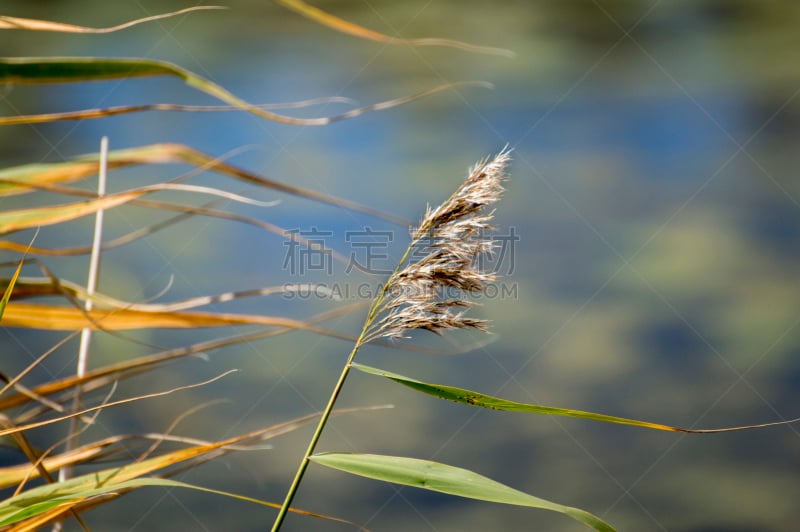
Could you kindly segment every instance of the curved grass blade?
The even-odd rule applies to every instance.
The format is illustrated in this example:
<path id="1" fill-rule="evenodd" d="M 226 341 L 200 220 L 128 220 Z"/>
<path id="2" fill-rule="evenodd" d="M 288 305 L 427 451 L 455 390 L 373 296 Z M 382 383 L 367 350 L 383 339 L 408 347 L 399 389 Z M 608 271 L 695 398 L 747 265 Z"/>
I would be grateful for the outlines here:
<path id="1" fill-rule="evenodd" d="M 45 458 L 40 461 L 47 471 L 56 471 L 62 467 L 68 465 L 73 465 L 90 462 L 99 456 L 103 456 L 106 451 L 105 446 L 106 448 L 109 444 L 102 443 L 87 445 L 73 451 Z M 35 469 L 32 470 L 31 464 L 27 463 L 23 464 L 7 466 L 0 468 L 0 488 L 7 488 L 18 484 L 23 481 L 38 478 L 39 472 Z"/>
<path id="2" fill-rule="evenodd" d="M 61 163 L 38 163 L 0 169 L 0 196 L 6 196 L 29 193 L 48 185 L 58 183 L 66 183 L 76 181 L 97 174 L 99 157 L 93 161 L 69 161 Z M 109 168 L 115 168 L 109 160 Z M 111 151 L 109 157 L 115 152 Z"/>
<path id="3" fill-rule="evenodd" d="M 226 491 L 218 490 L 174 480 L 156 477 L 143 477 L 93 489 L 69 494 L 57 495 L 50 499 L 28 505 L 15 514 L 10 515 L 5 519 L 13 523 L 19 523 L 23 526 L 11 528 L 9 532 L 29 530 L 35 530 L 53 521 L 69 510 L 85 510 L 83 503 L 91 499 L 106 495 L 113 496 L 111 500 L 117 496 L 138 489 L 145 487 L 183 488 L 227 497 L 272 508 L 281 506 L 275 503 Z M 294 508 L 289 510 L 296 514 L 325 520 L 347 525 L 359 529 L 364 529 L 361 525 L 342 518 Z M 4 525 L 4 520 L 0 517 L 0 526 Z"/>
<path id="4" fill-rule="evenodd" d="M 495 89 L 492 83 L 484 81 L 460 81 L 456 82 L 442 84 L 427 90 L 406 96 L 380 102 L 349 110 L 337 115 L 333 115 L 325 118 L 331 123 L 353 118 L 369 112 L 386 110 L 427 97 L 440 92 L 458 87 L 476 87 L 488 89 Z"/>
<path id="5" fill-rule="evenodd" d="M 250 109 L 237 106 L 198 106 L 161 103 L 155 104 L 133 105 L 81 110 L 66 112 L 0 117 L 0 125 L 10 125 L 44 123 L 58 121 L 96 119 L 125 114 L 149 111 L 215 112 L 246 111 Z M 407 96 L 392 99 L 352 109 L 336 115 L 301 120 L 316 121 L 305 125 L 324 125 L 356 117 L 369 112 L 385 110 L 418 100 L 442 91 L 459 87 L 469 86 L 493 89 L 493 84 L 482 81 L 464 81 L 442 84 L 427 90 Z M 321 102 L 333 102 L 352 103 L 349 98 L 329 97 L 282 104 L 252 104 L 253 107 L 267 111 L 271 109 L 297 108 L 307 105 L 315 105 Z"/>
<path id="6" fill-rule="evenodd" d="M 716 429 L 687 429 L 661 424 L 584 411 L 517 402 L 482 394 L 474 391 L 440 384 L 431 384 L 391 372 L 353 362 L 352 367 L 365 373 L 381 376 L 420 392 L 439 398 L 473 406 L 496 410 L 524 412 L 546 415 L 553 415 L 626 425 L 664 431 L 688 433 L 714 433 L 735 431 L 789 424 L 800 421 L 800 418 L 762 424 Z"/>
<path id="7" fill-rule="evenodd" d="M 70 451 L 65 451 L 59 454 L 50 454 L 59 444 L 54 445 L 46 451 L 39 461 L 47 470 L 56 470 L 69 465 L 91 464 L 103 460 L 122 460 L 131 459 L 133 451 L 132 442 L 139 443 L 151 442 L 150 448 L 139 456 L 139 460 L 150 457 L 151 450 L 156 448 L 165 441 L 187 445 L 209 445 L 214 442 L 195 438 L 173 435 L 166 433 L 140 433 L 138 434 L 119 434 L 89 443 Z M 40 476 L 39 471 L 32 467 L 30 463 L 0 467 L 0 488 L 5 488 L 27 482 Z M 225 449 L 231 451 L 259 451 L 269 449 L 273 447 L 253 444 L 229 445 Z M 201 409 L 210 403 L 206 403 L 189 410 Z M 18 486 L 17 493 L 22 492 Z M 212 402 L 223 402 L 223 399 Z"/>
<path id="8" fill-rule="evenodd" d="M 64 295 L 68 294 L 71 301 L 92 301 L 96 305 L 106 308 L 122 308 L 147 312 L 166 312 L 182 310 L 231 301 L 245 297 L 264 296 L 279 294 L 292 294 L 301 291 L 311 291 L 336 300 L 338 295 L 322 284 L 304 283 L 291 284 L 228 292 L 215 295 L 199 296 L 169 303 L 135 303 L 117 299 L 99 292 L 88 294 L 85 288 L 78 284 L 64 279 L 40 278 L 20 278 L 13 287 L 13 295 L 16 300 L 27 298 Z M 0 278 L 0 288 L 7 288 L 13 279 L 9 280 Z"/>
<path id="9" fill-rule="evenodd" d="M 369 40 L 390 44 L 417 46 L 439 46 L 455 48 L 472 52 L 512 57 L 516 54 L 509 50 L 498 48 L 475 45 L 459 41 L 439 38 L 427 38 L 407 39 L 389 36 L 342 19 L 318 8 L 310 5 L 301 0 L 276 0 L 277 3 L 318 23 L 343 33 Z"/>
<path id="10" fill-rule="evenodd" d="M 109 209 L 130 202 L 143 195 L 161 191 L 180 191 L 217 196 L 236 202 L 266 207 L 274 206 L 277 202 L 262 202 L 215 188 L 175 183 L 161 183 L 119 193 L 95 197 L 88 201 L 0 212 L 0 234 L 5 234 L 33 227 L 53 225 L 72 220 L 100 211 Z"/>
<path id="11" fill-rule="evenodd" d="M 412 225 L 409 220 L 384 213 L 376 209 L 330 195 L 284 183 L 231 165 L 219 159 L 181 144 L 166 143 L 150 145 L 127 149 L 110 151 L 108 155 L 108 169 L 116 169 L 136 165 L 181 163 L 218 172 L 242 181 L 307 199 L 320 202 L 370 215 L 405 226 Z M 98 154 L 90 154 L 73 160 L 59 163 L 45 163 L 25 165 L 0 170 L 0 196 L 24 193 L 54 184 L 73 182 L 97 174 L 99 159 Z"/>
<path id="12" fill-rule="evenodd" d="M 18 29 L 22 30 L 88 34 L 100 34 L 116 32 L 137 25 L 153 21 L 172 17 L 191 12 L 203 10 L 221 10 L 229 8 L 222 6 L 195 6 L 172 12 L 141 18 L 114 26 L 102 28 L 94 28 L 50 21 L 6 16 L 0 16 L 0 30 L 5 29 Z"/>
<path id="13" fill-rule="evenodd" d="M 37 233 L 33 236 L 17 266 L 13 275 L 8 281 L 3 293 L 2 299 L 0 299 L 0 323 L 5 310 L 5 309 L 9 302 L 15 286 L 19 278 L 20 273 L 25 261 L 25 257 L 28 253 L 32 246 L 38 232 L 37 228 Z"/>
<path id="14" fill-rule="evenodd" d="M 46 382 L 37 386 L 29 393 L 19 393 L 6 397 L 0 397 L 0 412 L 24 405 L 40 397 L 48 397 L 80 386 L 87 392 L 93 391 L 118 380 L 122 380 L 126 378 L 190 356 L 202 354 L 229 346 L 248 342 L 252 342 L 290 332 L 297 329 L 286 327 L 266 331 L 244 334 L 201 342 L 187 346 L 179 347 L 106 365 L 92 370 L 82 377 L 72 376 Z M 343 316 L 363 307 L 362 303 L 355 303 L 318 314 L 308 319 L 308 323 L 315 324 Z M 73 333 L 56 345 L 62 345 L 77 333 Z M 354 341 L 353 337 L 347 341 Z"/>
<path id="15" fill-rule="evenodd" d="M 169 328 L 173 329 L 251 325 L 257 325 L 304 330 L 342 339 L 352 340 L 352 336 L 341 334 L 315 326 L 306 321 L 274 316 L 203 312 L 148 311 L 128 309 L 117 309 L 111 310 L 95 309 L 88 311 L 71 307 L 10 302 L 6 308 L 3 325 L 10 327 L 21 327 L 48 330 L 74 330 L 88 327 L 97 330 L 131 330 L 149 328 Z"/>
<path id="16" fill-rule="evenodd" d="M 88 413 L 100 411 L 108 408 L 135 402 L 145 399 L 160 397 L 172 394 L 176 392 L 207 385 L 237 371 L 238 370 L 230 370 L 203 382 L 178 387 L 165 391 L 152 393 L 106 403 L 84 409 L 80 411 L 43 421 L 27 424 L 23 426 L 15 426 L 10 428 L 0 429 L 0 437 L 38 428 L 81 416 Z"/>
<path id="17" fill-rule="evenodd" d="M 109 164 L 115 167 L 122 167 L 137 164 L 185 163 L 201 168 L 218 172 L 242 181 L 307 199 L 363 213 L 393 222 L 404 226 L 408 224 L 408 220 L 387 214 L 379 210 L 354 202 L 312 190 L 283 183 L 274 179 L 259 175 L 229 164 L 219 159 L 184 145 L 167 143 L 152 145 L 109 153 Z M 97 154 L 91 154 L 79 160 L 98 160 Z"/>
<path id="18" fill-rule="evenodd" d="M 116 106 L 105 108 L 30 115 L 21 115 L 10 117 L 0 117 L 0 125 L 10 125 L 44 123 L 57 121 L 95 119 L 125 114 L 149 111 L 209 112 L 219 112 L 244 111 L 240 108 L 232 106 L 210 106 L 171 104 L 163 103 L 159 104 L 151 104 Z M 352 104 L 353 100 L 349 98 L 336 97 L 310 99 L 294 102 L 271 104 L 254 104 L 254 106 L 267 110 L 276 109 L 297 108 L 324 103 L 345 103 Z"/>
<path id="19" fill-rule="evenodd" d="M 28 471 L 34 471 L 43 478 L 48 483 L 53 483 L 56 481 L 42 460 L 45 457 L 35 448 L 31 444 L 24 432 L 11 434 L 11 438 L 17 447 L 25 456 L 32 466 Z M 14 427 L 14 423 L 5 416 L 0 416 L 0 426 L 6 428 L 10 428 Z M 72 516 L 78 521 L 84 530 L 88 530 L 88 527 L 81 517 L 73 511 L 71 511 Z M 19 493 L 27 480 L 27 475 L 18 486 L 14 494 Z"/>
<path id="20" fill-rule="evenodd" d="M 168 62 L 135 58 L 56 57 L 9 58 L 0 58 L 0 83 L 61 83 L 95 81 L 169 75 L 182 79 L 186 85 L 203 92 L 226 103 L 266 119 L 290 125 L 323 125 L 328 123 L 326 118 L 306 119 L 294 118 L 270 112 L 249 103 L 231 93 L 222 87 L 190 71 Z"/>
<path id="21" fill-rule="evenodd" d="M 106 241 L 101 245 L 101 250 L 105 251 L 128 244 L 148 235 L 154 234 L 161 230 L 193 217 L 192 213 L 182 213 L 156 223 L 144 226 L 124 234 L 116 238 Z M 85 255 L 91 253 L 91 246 L 77 246 L 79 247 L 51 248 L 30 247 L 27 251 L 30 255 L 49 256 L 68 256 Z M 4 249 L 10 251 L 20 253 L 26 252 L 26 246 L 15 242 L 4 240 L 0 240 L 0 250 Z M 218 202 L 211 202 L 203 206 L 207 206 Z"/>
<path id="22" fill-rule="evenodd" d="M 290 231 L 276 225 L 258 219 L 220 210 L 165 202 L 141 199 L 143 195 L 162 190 L 168 190 L 170 185 L 160 184 L 97 198 L 88 201 L 12 211 L 0 212 L 0 235 L 33 227 L 58 224 L 85 216 L 102 209 L 106 209 L 129 203 L 134 205 L 194 215 L 201 215 L 241 222 L 267 231 L 306 246 L 310 249 L 322 250 L 323 244 L 309 240 L 300 235 L 298 231 Z M 349 263 L 347 257 L 335 250 L 325 250 L 333 259 L 345 264 Z M 95 196 L 89 192 L 72 190 L 78 196 Z M 360 267 L 359 272 L 375 277 L 374 273 Z M 53 189 L 50 185 L 42 188 Z M 59 188 L 62 192 L 64 187 L 55 187 Z"/>
<path id="23" fill-rule="evenodd" d="M 106 210 L 128 202 L 141 195 L 146 191 L 136 191 L 103 196 L 89 201 L 51 206 L 5 211 L 0 211 L 0 234 L 6 234 L 28 228 L 52 225 L 79 218 L 93 213 L 99 210 Z"/>
<path id="24" fill-rule="evenodd" d="M 404 457 L 366 454 L 332 452 L 312 455 L 310 460 L 321 465 L 363 477 L 474 499 L 498 503 L 543 509 L 558 512 L 568 516 L 595 530 L 606 532 L 612 532 L 616 529 L 595 515 L 580 509 L 559 504 L 520 491 L 468 470 L 431 461 Z"/>
<path id="25" fill-rule="evenodd" d="M 385 108 L 407 102 L 409 98 L 401 98 L 394 104 L 388 102 L 350 111 L 334 117 L 296 118 L 271 112 L 260 106 L 252 104 L 236 96 L 222 87 L 188 70 L 168 62 L 135 58 L 56 57 L 52 58 L 36 57 L 10 58 L 0 58 L 0 83 L 16 83 L 25 84 L 82 82 L 170 75 L 182 79 L 187 86 L 194 88 L 237 108 L 269 120 L 289 125 L 312 126 L 323 126 L 335 121 L 356 116 L 375 109 L 376 105 Z M 448 88 L 453 84 L 448 84 L 433 90 Z M 6 120 L 0 117 L 0 125 Z"/>
<path id="26" fill-rule="evenodd" d="M 37 527 L 76 507 L 88 499 L 103 495 L 112 495 L 144 487 L 180 487 L 228 497 L 269 507 L 278 507 L 278 504 L 225 491 L 217 490 L 187 483 L 156 477 L 135 478 L 130 480 L 104 482 L 102 471 L 94 489 L 83 489 L 84 485 L 66 486 L 62 483 L 50 485 L 50 489 L 42 493 L 34 493 L 26 492 L 8 501 L 16 508 L 9 510 L 0 505 L 0 526 L 6 526 L 42 516 L 46 519 L 36 522 Z M 295 509 L 294 513 L 329 520 L 358 527 L 359 525 L 341 518 Z M 52 515 L 45 515 L 50 511 Z M 34 492 L 40 491 L 33 488 Z M 111 470 L 112 475 L 116 471 Z"/>
<path id="27" fill-rule="evenodd" d="M 32 488 L 15 497 L 0 501 L 0 527 L 34 517 L 64 504 L 70 509 L 90 497 L 151 485 L 169 485 L 170 481 L 145 476 L 174 465 L 217 453 L 238 450 L 237 444 L 253 441 L 258 442 L 280 436 L 304 426 L 316 418 L 319 414 L 311 414 L 248 433 L 216 442 L 202 444 L 170 452 L 151 458 L 116 467 L 94 472 L 54 484 Z M 180 486 L 229 496 L 271 507 L 280 507 L 275 503 L 267 502 L 191 485 Z M 386 408 L 387 404 L 373 407 L 344 409 L 336 412 L 340 414 Z M 295 509 L 296 513 L 325 518 L 329 517 Z M 357 526 L 348 521 L 333 518 L 333 520 Z"/>
<path id="28" fill-rule="evenodd" d="M 1 300 L 0 298 L 0 322 L 2 322 L 2 317 L 4 313 L 6 307 L 10 300 L 11 296 L 20 274 L 22 267 L 24 263 L 24 259 L 19 261 L 19 263 L 14 273 L 7 283 L 3 295 Z"/>

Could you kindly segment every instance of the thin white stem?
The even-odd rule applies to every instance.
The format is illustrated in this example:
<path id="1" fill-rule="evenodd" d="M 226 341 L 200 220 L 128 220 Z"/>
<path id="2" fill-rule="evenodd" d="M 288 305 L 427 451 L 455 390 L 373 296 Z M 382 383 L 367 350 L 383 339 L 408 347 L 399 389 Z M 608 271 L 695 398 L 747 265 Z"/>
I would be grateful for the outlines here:
<path id="1" fill-rule="evenodd" d="M 103 209 L 99 209 L 96 213 L 92 247 L 90 258 L 86 289 L 87 297 L 84 307 L 87 312 L 91 311 L 93 307 L 92 297 L 96 291 L 100 262 L 104 213 Z M 85 375 L 88 369 L 89 349 L 92 333 L 91 327 L 82 328 L 79 347 L 76 376 L 81 377 Z M 98 183 L 97 194 L 99 198 L 106 194 L 107 170 L 108 138 L 104 136 L 101 140 L 100 147 L 100 166 L 98 176 Z M 77 445 L 80 419 L 76 417 L 71 419 L 68 432 L 68 437 L 65 444 L 65 451 L 73 450 Z M 81 388 L 77 387 L 73 405 L 73 411 L 80 411 L 82 404 L 82 397 Z M 59 470 L 59 482 L 70 478 L 72 470 L 69 466 Z"/>

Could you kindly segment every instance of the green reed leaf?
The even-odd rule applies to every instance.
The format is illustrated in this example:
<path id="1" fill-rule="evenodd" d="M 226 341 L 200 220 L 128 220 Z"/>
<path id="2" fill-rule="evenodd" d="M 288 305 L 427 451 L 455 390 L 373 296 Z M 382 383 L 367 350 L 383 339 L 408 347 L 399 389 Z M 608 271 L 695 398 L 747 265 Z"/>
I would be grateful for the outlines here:
<path id="1" fill-rule="evenodd" d="M 472 471 L 436 462 L 404 457 L 366 454 L 332 452 L 312 455 L 309 460 L 319 464 L 363 477 L 484 501 L 536 508 L 559 512 L 572 518 L 595 530 L 607 532 L 615 531 L 613 527 L 596 516 L 583 510 L 542 499 L 502 484 Z"/>
<path id="2" fill-rule="evenodd" d="M 353 362 L 352 367 L 365 373 L 381 376 L 428 395 L 472 406 L 496 410 L 524 412 L 546 415 L 552 415 L 634 426 L 656 430 L 687 433 L 710 433 L 727 432 L 789 424 L 800 421 L 800 419 L 795 419 L 752 425 L 714 429 L 688 429 L 644 421 L 584 411 L 518 402 L 504 399 L 461 388 L 439 384 L 428 383 L 398 374 Z"/>
<path id="3" fill-rule="evenodd" d="M 206 93 L 224 102 L 267 119 L 286 124 L 301 125 L 325 125 L 329 119 L 299 119 L 273 113 L 251 104 L 239 98 L 220 86 L 190 71 L 167 62 L 137 58 L 55 57 L 51 58 L 39 57 L 29 57 L 13 58 L 5 57 L 0 59 L 0 84 L 17 83 L 24 84 L 81 82 L 169 75 L 180 78 L 189 86 Z"/>

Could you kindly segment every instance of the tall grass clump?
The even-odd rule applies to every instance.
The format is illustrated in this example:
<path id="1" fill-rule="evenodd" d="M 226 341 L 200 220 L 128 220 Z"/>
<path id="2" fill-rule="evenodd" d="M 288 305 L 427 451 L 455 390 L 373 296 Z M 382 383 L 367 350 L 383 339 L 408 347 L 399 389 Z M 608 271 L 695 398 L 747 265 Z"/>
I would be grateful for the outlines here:
<path id="1" fill-rule="evenodd" d="M 590 512 L 525 493 L 468 469 L 414 457 L 316 450 L 332 416 L 387 408 L 382 404 L 337 409 L 337 401 L 353 369 L 376 378 L 388 387 L 396 383 L 428 396 L 474 408 L 570 417 L 672 432 L 711 433 L 772 425 L 696 430 L 590 412 L 518 402 L 447 384 L 433 383 L 356 362 L 357 354 L 370 343 L 399 348 L 418 330 L 441 334 L 460 329 L 488 331 L 489 321 L 470 314 L 476 298 L 495 282 L 495 274 L 482 268 L 480 259 L 496 249 L 490 235 L 494 212 L 507 182 L 512 150 L 508 147 L 474 165 L 452 195 L 435 207 L 428 207 L 417 226 L 410 228 L 411 242 L 373 299 L 298 318 L 277 314 L 222 312 L 208 306 L 251 297 L 266 297 L 314 287 L 313 283 L 260 286 L 193 296 L 175 301 L 130 301 L 97 288 L 98 264 L 104 254 L 198 217 L 237 222 L 289 241 L 303 238 L 262 217 L 248 216 L 232 210 L 240 204 L 265 209 L 273 205 L 229 190 L 242 183 L 402 224 L 405 220 L 344 198 L 291 184 L 232 164 L 225 157 L 204 153 L 190 146 L 169 142 L 111 149 L 104 143 L 99 153 L 66 157 L 56 162 L 26 164 L 0 169 L 0 249 L 12 256 L 3 266 L 14 272 L 0 280 L 0 327 L 57 333 L 58 339 L 18 370 L 9 370 L 11 360 L 22 360 L 23 346 L 4 346 L 0 371 L 0 436 L 25 459 L 0 468 L 0 488 L 8 490 L 0 505 L 0 530 L 23 531 L 70 522 L 89 530 L 88 512 L 142 488 L 189 489 L 242 500 L 265 508 L 256 520 L 266 522 L 274 515 L 273 530 L 280 529 L 289 513 L 359 528 L 356 522 L 291 506 L 312 463 L 363 477 L 473 499 L 558 512 L 596 530 L 611 531 L 614 527 Z M 102 413 L 125 407 L 136 408 L 212 383 L 223 384 L 231 370 L 194 382 L 186 380 L 153 392 L 150 387 L 168 366 L 193 356 L 210 356 L 219 349 L 296 332 L 348 342 L 351 347 L 323 410 L 293 417 L 284 412 L 265 412 L 263 416 L 282 420 L 237 435 L 215 434 L 206 439 L 178 434 L 179 425 L 206 405 L 186 408 L 164 430 L 112 431 L 101 436 L 88 430 Z M 128 113 L 237 111 L 289 126 L 322 126 L 404 104 L 457 86 L 486 87 L 486 82 L 445 83 L 421 92 L 347 110 L 336 115 L 302 118 L 283 114 L 283 110 L 341 101 L 336 98 L 305 100 L 280 106 L 250 102 L 206 78 L 173 63 L 146 58 L 86 57 L 0 57 L 0 83 L 11 85 L 72 83 L 170 76 L 224 104 L 215 106 L 156 103 L 0 116 L 0 127 L 77 120 L 99 120 Z M 268 442 L 310 425 L 315 428 L 292 479 L 268 478 L 267 482 L 289 486 L 282 504 L 174 479 L 176 475 L 230 453 L 257 451 L 268 462 Z M 277 0 L 278 4 L 332 29 L 387 45 L 448 47 L 468 52 L 510 56 L 508 51 L 441 38 L 407 39 L 385 35 L 338 18 L 300 0 Z M 96 28 L 28 18 L 0 16 L 0 31 L 100 34 L 121 31 L 135 25 L 217 7 L 201 6 L 102 28 Z M 117 170 L 178 163 L 192 167 L 189 173 L 149 185 L 128 187 L 113 180 Z M 170 348 L 158 347 L 129 332 L 195 330 L 200 328 L 240 331 Z M 159 221 L 139 217 L 137 227 L 112 239 L 103 238 L 104 213 L 128 206 L 150 209 L 163 216 Z M 59 236 L 74 229 L 74 221 L 93 215 L 96 220 L 85 245 L 68 247 L 38 244 L 42 233 Z M 42 377 L 47 359 L 65 351 L 81 336 L 80 361 L 69 375 Z M 146 351 L 110 362 L 90 339 L 100 333 Z M 75 257 L 90 257 L 85 285 L 61 273 L 62 261 Z M 329 320 L 367 310 L 358 333 L 332 329 Z M 221 175 L 219 186 L 202 186 L 189 182 L 204 170 Z M 95 190 L 75 185 L 103 175 Z M 9 199 L 31 203 L 20 208 Z"/>

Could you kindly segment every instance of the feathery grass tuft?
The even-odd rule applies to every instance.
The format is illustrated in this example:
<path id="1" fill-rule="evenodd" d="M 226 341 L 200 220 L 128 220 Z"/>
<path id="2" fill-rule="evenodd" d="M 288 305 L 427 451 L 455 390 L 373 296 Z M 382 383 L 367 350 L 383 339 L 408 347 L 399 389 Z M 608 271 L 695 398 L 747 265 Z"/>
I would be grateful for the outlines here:
<path id="1" fill-rule="evenodd" d="M 503 190 L 502 182 L 506 179 L 505 169 L 510 159 L 510 150 L 506 147 L 492 159 L 484 159 L 471 169 L 467 178 L 448 199 L 435 209 L 428 209 L 418 228 L 412 230 L 412 241 L 389 278 L 372 303 L 360 333 L 349 355 L 290 486 L 283 504 L 273 525 L 273 532 L 280 529 L 338 397 L 344 385 L 356 355 L 361 346 L 376 339 L 403 337 L 408 330 L 425 329 L 438 333 L 447 329 L 470 328 L 486 330 L 485 321 L 466 317 L 458 309 L 474 304 L 462 298 L 466 294 L 482 291 L 495 276 L 475 268 L 475 261 L 479 254 L 492 251 L 493 243 L 485 238 L 484 231 L 489 228 L 492 212 L 484 213 L 485 208 L 497 202 Z M 428 253 L 416 261 L 408 261 L 414 251 L 423 244 Z M 454 298 L 441 298 L 437 291 L 454 287 L 458 292 Z"/>
<path id="2" fill-rule="evenodd" d="M 464 311 L 475 304 L 464 297 L 483 292 L 488 284 L 496 279 L 495 273 L 479 269 L 478 258 L 483 254 L 494 252 L 494 242 L 486 237 L 486 232 L 490 230 L 493 211 L 486 213 L 486 208 L 497 202 L 502 194 L 506 168 L 510 160 L 510 150 L 505 149 L 491 160 L 485 159 L 473 167 L 464 183 L 443 203 L 433 210 L 429 207 L 419 226 L 412 230 L 412 241 L 405 256 L 424 254 L 419 260 L 408 263 L 390 277 L 383 290 L 385 297 L 377 306 L 375 316 L 384 315 L 367 333 L 365 343 L 376 338 L 404 338 L 410 330 L 424 329 L 438 334 L 447 329 L 473 328 L 487 332 L 487 321 L 466 317 Z"/>

